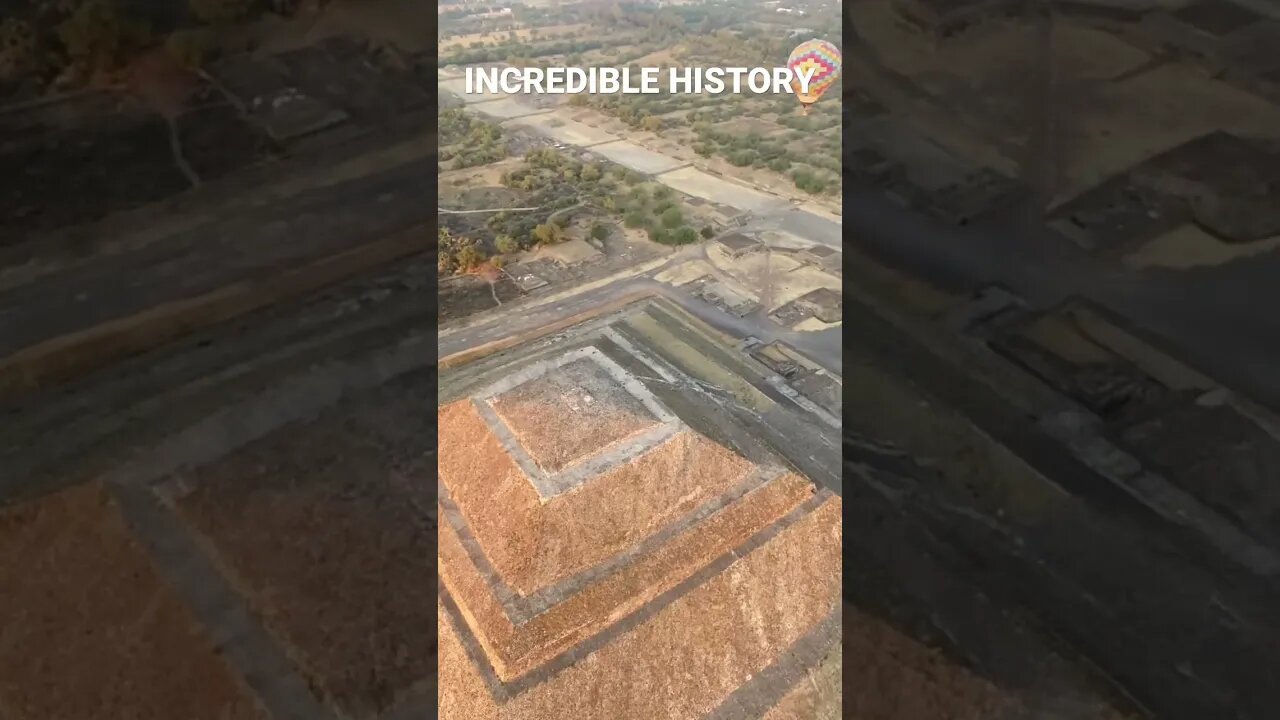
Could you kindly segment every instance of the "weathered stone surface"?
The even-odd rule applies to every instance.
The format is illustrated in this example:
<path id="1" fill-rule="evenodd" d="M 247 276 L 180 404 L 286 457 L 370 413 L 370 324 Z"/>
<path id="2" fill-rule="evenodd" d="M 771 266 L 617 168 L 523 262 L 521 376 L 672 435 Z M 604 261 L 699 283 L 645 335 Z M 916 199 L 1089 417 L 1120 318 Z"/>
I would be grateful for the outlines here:
<path id="1" fill-rule="evenodd" d="M 48 720 L 52 718 L 129 718 L 139 720 L 267 720 L 258 702 L 218 654 L 209 639 L 130 532 L 109 493 L 100 485 L 88 484 L 0 512 L 0 674 L 0 715 L 7 720 Z"/>

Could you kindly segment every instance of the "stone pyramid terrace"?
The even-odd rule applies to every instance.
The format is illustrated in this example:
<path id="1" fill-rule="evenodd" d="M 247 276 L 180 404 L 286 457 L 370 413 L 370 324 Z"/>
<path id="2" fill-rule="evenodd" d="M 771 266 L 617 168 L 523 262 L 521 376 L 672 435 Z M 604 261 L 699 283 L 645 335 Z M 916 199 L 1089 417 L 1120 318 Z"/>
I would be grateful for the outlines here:
<path id="1" fill-rule="evenodd" d="M 795 689 L 811 692 L 810 673 L 840 652 L 840 498 L 801 476 L 776 448 L 788 445 L 766 428 L 787 401 L 739 365 L 689 318 L 661 302 L 644 304 L 442 374 L 439 416 L 440 711 L 447 718 L 703 718 L 818 717 L 814 702 L 794 702 Z M 738 380 L 710 385 L 718 375 Z M 827 713 L 840 700 L 827 697 Z"/>

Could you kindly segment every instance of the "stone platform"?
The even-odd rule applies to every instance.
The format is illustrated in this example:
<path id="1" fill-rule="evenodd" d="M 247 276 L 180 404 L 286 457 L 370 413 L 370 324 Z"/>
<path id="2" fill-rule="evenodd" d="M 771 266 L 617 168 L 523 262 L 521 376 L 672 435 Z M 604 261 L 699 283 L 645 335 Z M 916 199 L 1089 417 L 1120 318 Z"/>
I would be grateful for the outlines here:
<path id="1" fill-rule="evenodd" d="M 840 497 L 800 475 L 760 417 L 790 402 L 730 355 L 695 351 L 713 339 L 692 320 L 659 302 L 643 302 L 620 313 L 443 373 L 439 414 L 440 712 L 448 718 L 760 718 L 776 708 L 838 646 L 840 630 Z M 738 382 L 706 382 L 728 373 Z"/>

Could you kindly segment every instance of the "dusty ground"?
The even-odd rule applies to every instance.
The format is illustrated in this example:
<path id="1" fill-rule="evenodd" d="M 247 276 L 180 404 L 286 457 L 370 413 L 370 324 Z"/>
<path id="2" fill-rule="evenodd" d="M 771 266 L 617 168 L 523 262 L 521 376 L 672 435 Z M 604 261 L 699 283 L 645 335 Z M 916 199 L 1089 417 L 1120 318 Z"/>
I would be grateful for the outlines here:
<path id="1" fill-rule="evenodd" d="M 509 42 L 513 33 L 518 40 L 527 41 L 532 37 L 538 40 L 548 40 L 572 36 L 593 28 L 589 25 L 579 24 L 575 25 L 561 25 L 541 26 L 536 28 L 522 27 L 514 30 L 456 35 L 449 35 L 440 39 L 438 47 L 442 53 L 454 50 L 469 49 L 473 43 L 479 42 L 488 45 Z"/>
<path id="2" fill-rule="evenodd" d="M 1216 266 L 1245 259 L 1280 249 L 1280 238 L 1273 238 L 1242 244 L 1225 243 L 1192 225 L 1186 225 L 1153 239 L 1137 250 L 1124 257 L 1125 264 L 1137 268 L 1155 268 L 1186 269 L 1198 267 Z"/>
<path id="3" fill-rule="evenodd" d="M 693 167 L 675 170 L 661 175 L 661 182 L 680 192 L 724 205 L 751 212 L 762 212 L 779 206 L 785 202 L 780 198 L 757 191 L 743 185 L 722 179 Z"/>
<path id="4" fill-rule="evenodd" d="M 620 140 L 615 142 L 609 142 L 592 147 L 592 151 L 620 164 L 647 174 L 659 174 L 672 170 L 686 163 L 682 160 L 671 156 L 653 152 L 625 140 Z"/>
<path id="5" fill-rule="evenodd" d="M 904 635 L 878 618 L 867 614 L 848 604 L 844 604 L 842 636 L 843 646 L 844 716 L 865 720 L 986 720 L 998 716 L 1015 705 L 1015 699 L 989 682 L 931 649 Z"/>
<path id="6" fill-rule="evenodd" d="M 0 510 L 0 583 L 0 661 L 0 711 L 7 720 L 42 720 L 53 718 L 127 717 L 142 720 L 170 720 L 176 717 L 213 720 L 265 720 L 266 715 L 243 683 L 225 664 L 212 643 L 127 526 L 116 503 L 101 485 L 89 484 L 39 500 Z"/>

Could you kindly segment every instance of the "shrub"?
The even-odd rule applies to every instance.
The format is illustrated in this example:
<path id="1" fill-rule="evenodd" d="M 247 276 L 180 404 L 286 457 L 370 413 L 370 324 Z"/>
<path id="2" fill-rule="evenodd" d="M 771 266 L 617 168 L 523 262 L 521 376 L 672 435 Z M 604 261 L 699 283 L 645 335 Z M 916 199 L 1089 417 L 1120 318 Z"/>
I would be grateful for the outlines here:
<path id="1" fill-rule="evenodd" d="M 8 18 L 0 21 L 0 81 L 16 79 L 30 66 L 34 56 L 35 46 L 35 37 L 32 27 L 24 21 L 12 18 Z"/>
<path id="2" fill-rule="evenodd" d="M 698 237 L 698 233 L 692 228 L 688 226 L 682 226 L 673 233 L 672 237 L 676 244 L 689 244 L 697 241 Z"/>
<path id="3" fill-rule="evenodd" d="M 517 252 L 520 250 L 519 244 L 514 237 L 504 233 L 497 236 L 495 240 L 495 246 L 498 252 L 504 254 L 509 254 Z"/>
<path id="4" fill-rule="evenodd" d="M 610 231 L 608 227 L 602 223 L 597 222 L 592 227 L 590 233 L 591 237 L 597 240 L 602 241 L 608 237 L 610 233 Z"/>
<path id="5" fill-rule="evenodd" d="M 107 70 L 114 69 L 125 53 L 142 46 L 150 39 L 150 29 L 142 22 L 125 17 L 113 0 L 89 0 L 77 8 L 75 12 L 57 26 L 56 32 L 68 55 L 75 64 L 86 70 Z"/>
<path id="6" fill-rule="evenodd" d="M 680 226 L 683 221 L 683 217 L 678 208 L 673 207 L 664 211 L 661 215 L 661 219 L 662 225 L 668 228 L 674 228 Z"/>
<path id="7" fill-rule="evenodd" d="M 470 244 L 459 249 L 456 256 L 457 268 L 459 271 L 466 272 L 473 270 L 481 264 L 487 259 L 484 252 L 474 245 Z"/>
<path id="8" fill-rule="evenodd" d="M 557 225 L 549 223 L 536 225 L 533 231 L 533 235 L 536 242 L 542 244 L 554 244 L 560 242 L 563 238 L 563 230 Z"/>
<path id="9" fill-rule="evenodd" d="M 708 239 L 712 238 L 715 234 L 715 229 L 708 224 L 701 229 L 700 233 L 702 237 Z"/>

